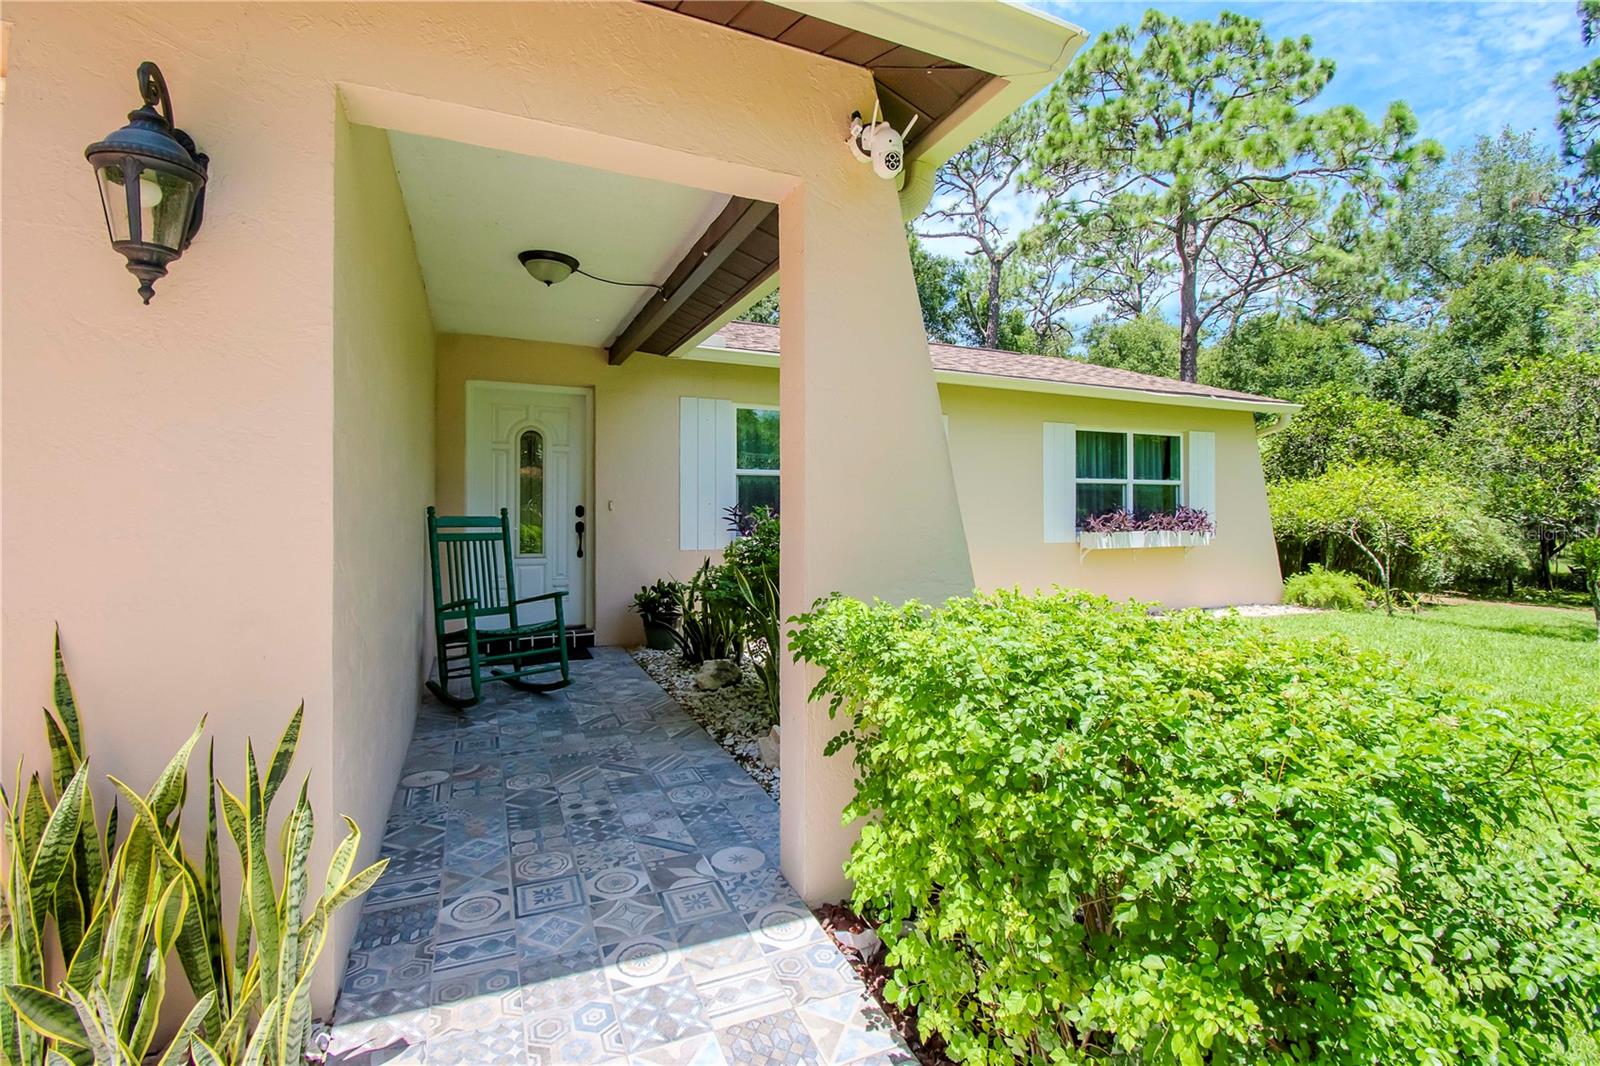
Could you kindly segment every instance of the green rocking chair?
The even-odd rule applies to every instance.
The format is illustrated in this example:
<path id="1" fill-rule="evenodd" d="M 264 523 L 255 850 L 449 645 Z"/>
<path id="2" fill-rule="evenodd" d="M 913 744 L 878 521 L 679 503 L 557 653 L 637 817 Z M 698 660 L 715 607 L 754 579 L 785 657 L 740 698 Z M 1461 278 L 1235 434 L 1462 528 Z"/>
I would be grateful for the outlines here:
<path id="1" fill-rule="evenodd" d="M 443 703 L 462 710 L 482 702 L 484 682 L 499 681 L 525 691 L 548 692 L 570 684 L 568 640 L 563 611 L 564 590 L 519 599 L 516 590 L 510 519 L 504 507 L 497 516 L 440 516 L 429 506 L 427 521 L 437 646 L 438 678 L 427 681 L 427 688 Z M 532 615 L 531 605 L 548 601 L 553 605 L 553 619 L 525 623 L 518 616 Z M 471 697 L 451 693 L 451 681 L 469 681 Z M 532 677 L 559 672 L 559 679 L 533 681 Z"/>

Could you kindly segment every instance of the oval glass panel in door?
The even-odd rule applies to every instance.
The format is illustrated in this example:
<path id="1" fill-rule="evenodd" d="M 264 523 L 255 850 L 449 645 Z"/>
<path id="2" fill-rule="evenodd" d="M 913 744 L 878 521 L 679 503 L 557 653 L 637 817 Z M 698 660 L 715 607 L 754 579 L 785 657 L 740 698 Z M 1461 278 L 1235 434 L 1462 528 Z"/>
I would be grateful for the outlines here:
<path id="1" fill-rule="evenodd" d="M 518 516 L 519 526 L 518 553 L 522 555 L 544 555 L 545 480 L 544 471 L 544 439 L 540 432 L 531 429 L 523 432 L 519 439 Z"/>

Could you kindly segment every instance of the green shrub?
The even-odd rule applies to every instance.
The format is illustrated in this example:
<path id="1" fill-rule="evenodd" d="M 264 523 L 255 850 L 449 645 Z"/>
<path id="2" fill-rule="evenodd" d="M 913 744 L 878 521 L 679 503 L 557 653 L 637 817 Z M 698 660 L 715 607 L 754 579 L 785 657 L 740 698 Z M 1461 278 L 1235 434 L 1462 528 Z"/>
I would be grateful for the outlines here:
<path id="1" fill-rule="evenodd" d="M 1411 1063 L 1564 1061 L 1565 1033 L 1600 1007 L 1600 900 L 1592 865 L 1600 842 L 1596 722 L 1490 709 L 1409 675 L 1392 662 L 1339 641 L 1282 640 L 1238 621 L 1189 611 L 1163 617 L 1088 595 L 1026 596 L 1003 592 L 950 601 L 938 611 L 831 599 L 797 622 L 794 650 L 823 671 L 816 693 L 854 716 L 829 751 L 853 745 L 858 791 L 844 815 L 868 821 L 847 865 L 858 909 L 881 920 L 896 1001 L 915 1006 L 923 1034 L 941 1033 L 962 1063 L 1083 1062 L 1116 1057 L 1139 1063 Z"/>
<path id="2" fill-rule="evenodd" d="M 735 529 L 740 535 L 726 549 L 723 570 L 732 580 L 741 612 L 746 642 L 759 641 L 765 654 L 751 657 L 761 682 L 771 724 L 777 724 L 779 712 L 779 655 L 781 651 L 781 616 L 779 590 L 779 555 L 780 521 L 777 513 L 764 505 L 748 515 L 735 515 Z"/>
<path id="3" fill-rule="evenodd" d="M 1284 602 L 1320 609 L 1343 610 L 1363 610 L 1368 607 L 1369 599 L 1366 582 L 1356 574 L 1326 569 L 1314 563 L 1306 572 L 1294 575 L 1285 581 L 1283 592 Z"/>
<path id="4" fill-rule="evenodd" d="M 744 606 L 737 589 L 725 567 L 713 567 L 707 558 L 689 581 L 678 586 L 680 623 L 674 635 L 685 661 L 693 665 L 716 659 L 740 659 L 742 655 L 745 626 Z"/>
<path id="5" fill-rule="evenodd" d="M 1364 463 L 1332 469 L 1314 478 L 1277 482 L 1269 487 L 1268 499 L 1275 535 L 1281 545 L 1330 539 L 1353 548 L 1380 587 L 1385 608 L 1392 612 L 1395 590 L 1437 588 L 1464 572 L 1497 572 L 1513 564 L 1519 549 L 1502 522 L 1484 513 L 1467 488 L 1437 473 L 1409 471 L 1387 463 Z"/>

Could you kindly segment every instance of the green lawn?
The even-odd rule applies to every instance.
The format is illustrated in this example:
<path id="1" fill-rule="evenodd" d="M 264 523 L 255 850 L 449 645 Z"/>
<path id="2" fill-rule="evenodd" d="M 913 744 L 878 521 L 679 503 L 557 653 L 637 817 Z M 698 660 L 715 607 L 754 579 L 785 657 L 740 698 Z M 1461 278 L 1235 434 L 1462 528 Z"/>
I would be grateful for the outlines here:
<path id="1" fill-rule="evenodd" d="M 1475 602 L 1423 607 L 1418 613 L 1398 612 L 1391 618 L 1380 612 L 1361 613 L 1339 612 L 1262 618 L 1261 623 L 1287 635 L 1306 636 L 1340 633 L 1361 647 L 1383 651 L 1399 657 L 1424 674 L 1478 688 L 1488 693 L 1550 704 L 1572 704 L 1600 707 L 1600 643 L 1596 639 L 1595 620 L 1591 611 L 1501 603 Z"/>

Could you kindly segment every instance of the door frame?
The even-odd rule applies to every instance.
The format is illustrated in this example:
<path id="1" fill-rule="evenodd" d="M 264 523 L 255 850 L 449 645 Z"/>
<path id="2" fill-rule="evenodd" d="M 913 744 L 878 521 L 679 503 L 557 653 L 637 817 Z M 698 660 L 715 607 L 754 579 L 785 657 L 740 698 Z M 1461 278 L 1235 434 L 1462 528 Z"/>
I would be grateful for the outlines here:
<path id="1" fill-rule="evenodd" d="M 476 401 L 483 392 L 502 391 L 583 396 L 585 400 L 581 431 L 585 459 L 579 476 L 581 488 L 586 500 L 585 566 L 582 575 L 585 610 L 583 619 L 567 619 L 569 625 L 593 628 L 596 612 L 595 595 L 600 539 L 597 529 L 597 510 L 594 503 L 595 469 L 595 396 L 593 387 L 582 386 L 545 385 L 484 379 L 468 379 L 465 384 L 465 408 L 463 450 L 463 508 L 470 510 L 469 498 L 473 485 L 473 445 L 479 417 Z M 569 514 L 564 517 L 569 521 L 574 517 Z"/>

